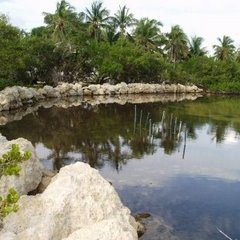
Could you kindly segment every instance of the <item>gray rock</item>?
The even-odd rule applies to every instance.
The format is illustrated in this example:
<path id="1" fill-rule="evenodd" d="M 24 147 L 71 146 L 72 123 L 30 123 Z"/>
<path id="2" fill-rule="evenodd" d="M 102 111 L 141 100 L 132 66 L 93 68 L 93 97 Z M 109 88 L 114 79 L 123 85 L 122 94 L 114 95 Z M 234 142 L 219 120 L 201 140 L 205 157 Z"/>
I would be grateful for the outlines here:
<path id="1" fill-rule="evenodd" d="M 7 141 L 4 137 L 0 137 L 0 157 L 11 149 L 12 144 L 18 144 L 20 148 L 20 149 L 23 153 L 28 150 L 32 153 L 32 155 L 30 159 L 20 164 L 21 168 L 21 170 L 19 174 L 19 176 L 14 175 L 12 176 L 1 176 L 0 181 L 0 195 L 4 196 L 8 193 L 8 189 L 13 187 L 17 190 L 20 195 L 23 195 L 28 193 L 36 189 L 40 182 L 42 178 L 42 166 L 39 160 L 36 155 L 35 150 L 31 143 L 28 141 L 22 138 L 16 139 L 18 140 Z"/>
<path id="2" fill-rule="evenodd" d="M 95 240 L 99 239 L 104 240 L 137 240 L 136 223 L 129 210 L 123 206 L 116 192 L 110 184 L 104 179 L 100 175 L 97 170 L 93 169 L 88 165 L 83 163 L 78 163 L 62 168 L 59 173 L 52 180 L 50 184 L 44 192 L 35 196 L 22 196 L 19 201 L 20 208 L 17 213 L 13 213 L 5 218 L 3 228 L 0 234 L 0 239 L 9 240 L 63 240 Z"/>
<path id="3" fill-rule="evenodd" d="M 85 86 L 81 83 L 69 84 L 71 83 L 62 83 L 54 88 L 50 86 L 45 86 L 38 90 L 33 88 L 19 87 L 9 87 L 4 90 L 0 92 L 0 112 L 18 108 L 22 107 L 26 103 L 31 103 L 47 98 L 55 98 L 57 99 L 66 97 L 81 96 L 91 96 L 95 95 L 108 96 L 118 95 L 135 94 L 149 94 L 162 93 L 160 94 L 169 93 L 201 93 L 203 90 L 194 85 L 186 85 L 186 86 L 179 84 L 149 84 L 135 83 L 127 84 L 123 82 L 122 83 L 113 85 L 106 83 L 102 85 L 96 84 Z"/>

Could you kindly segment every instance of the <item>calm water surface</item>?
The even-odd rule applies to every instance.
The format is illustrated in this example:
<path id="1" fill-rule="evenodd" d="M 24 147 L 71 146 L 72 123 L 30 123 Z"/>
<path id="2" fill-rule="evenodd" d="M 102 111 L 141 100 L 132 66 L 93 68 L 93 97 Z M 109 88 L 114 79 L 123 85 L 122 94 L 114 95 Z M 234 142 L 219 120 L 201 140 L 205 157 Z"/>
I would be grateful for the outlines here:
<path id="1" fill-rule="evenodd" d="M 213 97 L 191 101 L 185 101 L 177 103 L 160 103 L 130 104 L 121 105 L 115 104 L 104 104 L 93 106 L 85 103 L 81 106 L 64 109 L 55 107 L 47 109 L 41 108 L 36 112 L 27 115 L 20 120 L 12 122 L 0 127 L 0 132 L 9 139 L 23 137 L 29 140 L 35 145 L 38 155 L 46 166 L 51 169 L 59 169 L 63 166 L 78 161 L 83 161 L 100 170 L 101 174 L 112 182 L 122 200 L 134 213 L 149 212 L 153 216 L 147 220 L 147 231 L 142 240 L 173 239 L 188 240 L 227 239 L 220 231 L 226 234 L 233 239 L 240 239 L 240 109 L 240 98 L 220 97 Z"/>

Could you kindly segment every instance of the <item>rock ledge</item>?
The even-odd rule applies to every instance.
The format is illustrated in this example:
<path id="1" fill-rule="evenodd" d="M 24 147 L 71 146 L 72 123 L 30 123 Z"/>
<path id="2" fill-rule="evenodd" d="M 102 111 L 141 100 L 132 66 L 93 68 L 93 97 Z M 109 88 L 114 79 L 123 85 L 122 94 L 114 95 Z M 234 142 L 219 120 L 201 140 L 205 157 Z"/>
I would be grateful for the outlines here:
<path id="1" fill-rule="evenodd" d="M 0 111 L 8 111 L 12 109 L 22 108 L 21 107 L 27 104 L 31 104 L 46 99 L 60 99 L 77 96 L 109 96 L 120 95 L 143 94 L 150 94 L 183 93 L 199 93 L 203 91 L 203 90 L 194 85 L 168 84 L 149 84 L 135 83 L 127 84 L 123 82 L 115 85 L 105 84 L 101 85 L 95 84 L 87 86 L 83 86 L 81 82 L 73 84 L 67 83 L 63 83 L 54 88 L 50 86 L 45 86 L 39 89 L 16 86 L 12 87 L 8 87 L 0 92 Z"/>
<path id="2" fill-rule="evenodd" d="M 0 240 L 11 240 L 82 240 L 137 240 L 136 222 L 130 214 L 130 210 L 123 206 L 114 188 L 105 180 L 100 175 L 97 170 L 93 169 L 88 165 L 83 163 L 77 163 L 64 167 L 60 171 L 52 180 L 50 184 L 44 192 L 35 196 L 22 196 L 19 201 L 20 208 L 18 212 L 10 214 L 4 221 L 3 229 L 0 233 Z"/>

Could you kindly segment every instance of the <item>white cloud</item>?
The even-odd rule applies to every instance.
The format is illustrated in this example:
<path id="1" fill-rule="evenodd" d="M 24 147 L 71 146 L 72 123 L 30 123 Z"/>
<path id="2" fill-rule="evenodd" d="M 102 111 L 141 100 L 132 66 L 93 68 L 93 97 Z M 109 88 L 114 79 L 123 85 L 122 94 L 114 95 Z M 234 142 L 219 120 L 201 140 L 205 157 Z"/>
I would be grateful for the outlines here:
<path id="1" fill-rule="evenodd" d="M 125 0 L 105 0 L 104 3 L 107 8 L 113 13 L 117 10 L 119 6 L 127 5 L 137 18 L 144 17 L 149 17 L 159 19 L 164 25 L 164 31 L 168 31 L 172 25 L 179 24 L 189 36 L 199 35 L 205 38 L 205 44 L 209 47 L 216 43 L 217 37 L 221 37 L 224 35 L 228 35 L 236 41 L 236 45 L 239 46 L 240 40 L 240 34 L 237 23 L 240 23 L 240 17 L 239 13 L 240 9 L 240 2 L 236 0 L 194 0 L 180 0 L 151 0 L 147 1 Z M 43 19 L 42 12 L 53 12 L 55 8 L 57 0 L 43 0 L 39 1 L 21 0 L 0 0 L 0 11 L 9 15 L 13 23 L 25 29 L 29 29 L 36 26 L 43 24 Z M 68 0 L 78 11 L 82 11 L 93 2 L 89 0 Z"/>

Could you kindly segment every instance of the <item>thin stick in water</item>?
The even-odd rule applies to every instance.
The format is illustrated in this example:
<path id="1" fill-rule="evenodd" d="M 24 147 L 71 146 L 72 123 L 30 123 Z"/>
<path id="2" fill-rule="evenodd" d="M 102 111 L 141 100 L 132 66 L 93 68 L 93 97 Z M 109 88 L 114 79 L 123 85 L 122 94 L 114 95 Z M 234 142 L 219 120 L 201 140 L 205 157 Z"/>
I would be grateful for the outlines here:
<path id="1" fill-rule="evenodd" d="M 142 115 L 143 113 L 141 109 L 140 115 L 140 119 L 139 123 L 140 127 L 140 136 L 141 134 L 141 129 L 142 125 L 141 127 L 142 123 Z"/>
<path id="2" fill-rule="evenodd" d="M 151 135 L 152 122 L 151 124 L 151 121 L 153 120 L 149 119 L 149 139 Z"/>
<path id="3" fill-rule="evenodd" d="M 148 112 L 145 124 L 145 130 L 147 127 L 148 119 L 150 115 L 150 113 Z"/>
<path id="4" fill-rule="evenodd" d="M 173 114 L 171 112 L 170 123 L 170 128 L 169 126 L 170 130 L 170 141 L 172 138 L 172 126 Z"/>
<path id="5" fill-rule="evenodd" d="M 228 239 L 230 240 L 234 240 L 230 237 L 217 227 L 216 228 L 218 231 L 220 233 Z"/>
<path id="6" fill-rule="evenodd" d="M 137 107 L 135 104 L 134 109 L 134 133 L 135 135 L 136 126 L 137 112 Z"/>
<path id="7" fill-rule="evenodd" d="M 184 146 L 183 150 L 182 159 L 184 159 L 186 150 L 186 146 L 187 134 L 187 128 L 185 124 L 184 129 Z"/>
<path id="8" fill-rule="evenodd" d="M 177 117 L 175 118 L 174 127 L 174 139 L 175 137 L 177 125 Z"/>

